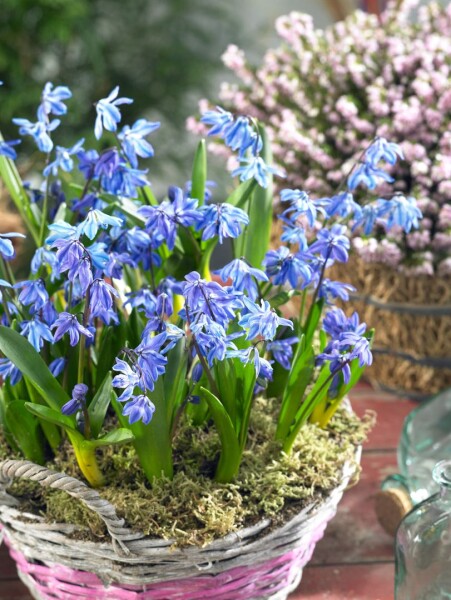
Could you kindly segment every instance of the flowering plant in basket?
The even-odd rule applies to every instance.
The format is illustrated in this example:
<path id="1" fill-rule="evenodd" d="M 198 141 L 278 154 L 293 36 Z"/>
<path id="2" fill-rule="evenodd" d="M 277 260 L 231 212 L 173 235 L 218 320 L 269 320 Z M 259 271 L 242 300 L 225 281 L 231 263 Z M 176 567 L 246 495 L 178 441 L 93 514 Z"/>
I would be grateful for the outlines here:
<path id="1" fill-rule="evenodd" d="M 46 84 L 34 122 L 15 118 L 20 134 L 31 136 L 45 159 L 39 190 L 21 182 L 14 163 L 16 140 L 0 143 L 0 174 L 26 225 L 35 248 L 27 279 L 16 281 L 12 268 L 14 232 L 0 238 L 2 324 L 0 328 L 1 372 L 0 419 L 3 434 L 11 448 L 40 465 L 56 452 L 63 438 L 72 445 L 80 470 L 93 488 L 104 485 L 104 478 L 95 453 L 101 447 L 132 443 L 147 481 L 173 477 L 173 442 L 182 421 L 187 418 L 195 428 L 216 428 L 221 448 L 213 476 L 219 482 L 231 482 L 237 475 L 248 435 L 255 396 L 278 398 L 275 436 L 282 452 L 289 453 L 302 426 L 311 421 L 324 428 L 371 360 L 371 335 L 355 313 L 349 318 L 331 305 L 337 297 L 346 301 L 349 285 L 327 279 L 327 269 L 336 261 L 348 261 L 350 223 L 370 229 L 375 219 L 407 229 L 417 225 L 418 209 L 401 196 L 370 202 L 361 210 L 344 187 L 332 200 L 313 201 L 303 190 L 283 189 L 283 246 L 268 250 L 273 209 L 272 176 L 284 175 L 271 166 L 270 148 L 263 128 L 257 121 L 219 109 L 206 112 L 201 119 L 237 153 L 236 186 L 226 197 L 222 192 L 214 203 L 207 175 L 205 142 L 198 144 L 190 180 L 184 187 L 170 187 L 164 200 L 156 200 L 140 162 L 153 156 L 153 148 L 147 139 L 160 124 L 141 119 L 123 127 L 121 109 L 133 100 L 119 96 L 118 88 L 96 103 L 95 138 L 102 139 L 104 150 L 88 149 L 81 139 L 68 148 L 55 145 L 59 126 L 71 94 L 68 88 Z M 350 188 L 359 182 L 371 188 L 375 181 L 390 179 L 382 167 L 384 161 L 393 164 L 401 154 L 398 146 L 378 137 L 347 178 Z M 234 257 L 211 276 L 210 259 L 214 248 L 230 238 Z M 290 298 L 300 296 L 300 314 L 289 314 Z"/>

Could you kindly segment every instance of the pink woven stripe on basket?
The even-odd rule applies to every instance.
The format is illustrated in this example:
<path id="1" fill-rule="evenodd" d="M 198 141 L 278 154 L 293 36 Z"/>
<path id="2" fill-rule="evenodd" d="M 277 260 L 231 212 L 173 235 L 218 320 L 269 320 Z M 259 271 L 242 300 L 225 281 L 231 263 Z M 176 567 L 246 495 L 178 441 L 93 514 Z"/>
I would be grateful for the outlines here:
<path id="1" fill-rule="evenodd" d="M 112 584 L 106 588 L 96 574 L 75 570 L 59 565 L 48 566 L 29 562 L 23 554 L 10 546 L 6 534 L 4 541 L 8 544 L 11 556 L 16 562 L 19 573 L 27 585 L 38 592 L 40 598 L 47 600 L 69 600 L 78 599 L 101 600 L 160 600 L 164 599 L 197 600 L 213 597 L 217 600 L 249 600 L 262 595 L 269 596 L 287 588 L 296 580 L 299 573 L 310 559 L 316 543 L 323 535 L 326 523 L 322 522 L 307 537 L 306 544 L 277 558 L 252 567 L 237 567 L 216 575 L 198 575 L 194 577 L 139 586 Z"/>

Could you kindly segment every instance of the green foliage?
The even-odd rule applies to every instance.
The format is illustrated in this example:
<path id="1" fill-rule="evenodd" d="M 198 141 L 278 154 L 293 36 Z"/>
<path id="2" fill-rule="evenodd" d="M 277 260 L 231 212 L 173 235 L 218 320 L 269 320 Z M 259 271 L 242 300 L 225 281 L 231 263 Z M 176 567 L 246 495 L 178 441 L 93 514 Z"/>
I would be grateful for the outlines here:
<path id="1" fill-rule="evenodd" d="M 44 83 L 49 80 L 76 88 L 81 100 L 68 117 L 70 123 L 82 133 L 80 123 L 91 123 L 93 115 L 92 101 L 105 95 L 116 85 L 120 85 L 135 101 L 128 111 L 132 118 L 137 118 L 147 111 L 159 113 L 179 126 L 192 109 L 190 90 L 197 96 L 207 93 L 210 76 L 220 67 L 220 54 L 232 38 L 238 42 L 239 22 L 228 3 L 213 3 L 206 0 L 193 0 L 188 4 L 183 0 L 168 0 L 161 2 L 141 0 L 3 0 L 0 13 L 0 77 L 10 92 L 2 95 L 2 122 L 9 123 L 12 117 L 33 115 Z M 4 131 L 9 138 L 17 134 L 17 128 L 11 125 Z"/>

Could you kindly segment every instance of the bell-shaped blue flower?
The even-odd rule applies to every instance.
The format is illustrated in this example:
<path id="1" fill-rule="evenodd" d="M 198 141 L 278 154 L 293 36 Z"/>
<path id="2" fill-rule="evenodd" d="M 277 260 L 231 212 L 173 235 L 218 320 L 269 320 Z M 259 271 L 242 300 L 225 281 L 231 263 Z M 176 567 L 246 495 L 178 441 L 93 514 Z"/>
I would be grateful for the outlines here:
<path id="1" fill-rule="evenodd" d="M 121 98 L 118 98 L 119 86 L 116 86 L 108 96 L 100 100 L 96 104 L 96 110 L 97 114 L 94 131 L 96 139 L 100 139 L 104 128 L 108 131 L 113 132 L 117 130 L 117 125 L 121 119 L 121 113 L 117 107 L 123 104 L 131 104 L 133 100 L 125 97 Z"/>

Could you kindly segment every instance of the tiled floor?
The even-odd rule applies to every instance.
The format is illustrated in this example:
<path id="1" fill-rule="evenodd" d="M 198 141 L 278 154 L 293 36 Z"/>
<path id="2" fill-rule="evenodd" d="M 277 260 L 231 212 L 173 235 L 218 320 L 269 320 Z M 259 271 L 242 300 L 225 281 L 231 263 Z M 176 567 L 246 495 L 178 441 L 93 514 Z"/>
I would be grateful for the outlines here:
<path id="1" fill-rule="evenodd" d="M 370 408 L 378 413 L 378 422 L 365 447 L 362 459 L 362 474 L 359 484 L 346 492 L 337 515 L 329 525 L 325 536 L 317 546 L 311 564 L 305 571 L 299 588 L 289 600 L 391 600 L 393 596 L 394 567 L 393 562 L 393 541 L 382 530 L 377 522 L 373 508 L 373 496 L 378 489 L 380 481 L 388 474 L 396 471 L 396 448 L 404 417 L 417 405 L 413 402 L 374 391 L 364 385 L 352 394 L 352 406 L 360 414 Z M 30 600 L 30 596 L 18 579 L 14 567 L 4 547 L 0 547 L 0 600 Z"/>

